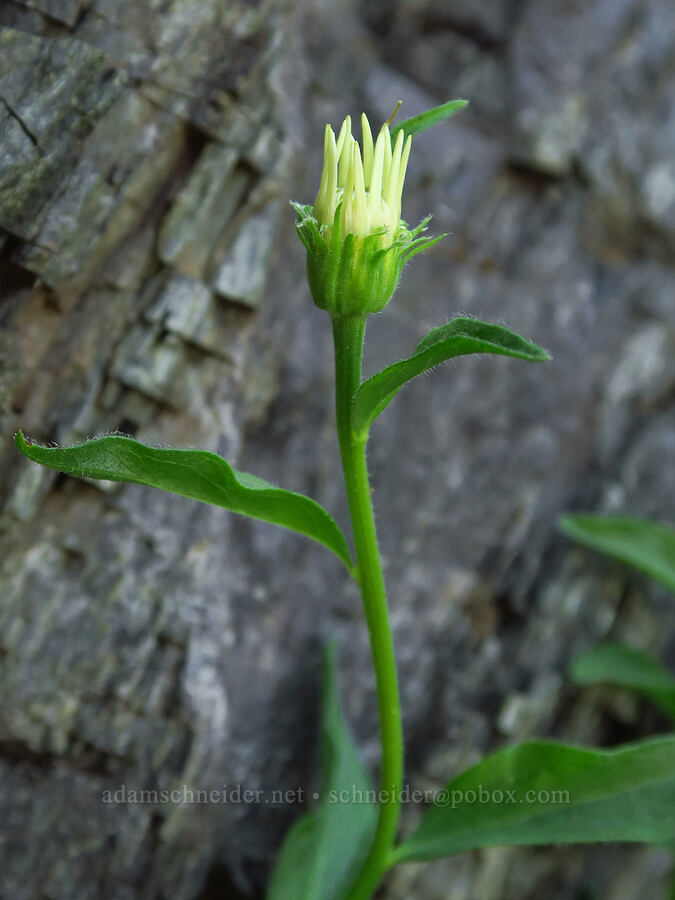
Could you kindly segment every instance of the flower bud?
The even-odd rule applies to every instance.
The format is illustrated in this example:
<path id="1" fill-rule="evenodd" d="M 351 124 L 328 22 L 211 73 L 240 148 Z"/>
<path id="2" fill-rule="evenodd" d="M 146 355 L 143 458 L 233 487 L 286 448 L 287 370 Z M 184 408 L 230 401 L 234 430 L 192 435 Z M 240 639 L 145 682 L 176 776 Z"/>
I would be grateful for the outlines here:
<path id="1" fill-rule="evenodd" d="M 383 125 L 374 144 L 367 117 L 362 114 L 362 149 L 351 134 L 351 118 L 346 116 L 337 138 L 330 125 L 326 125 L 324 136 L 324 163 L 320 185 L 313 207 L 294 204 L 298 214 L 297 231 L 307 250 L 307 269 L 311 293 L 317 306 L 336 316 L 364 315 L 380 311 L 386 306 L 398 283 L 403 266 L 416 253 L 440 239 L 426 239 L 419 236 L 429 222 L 427 218 L 411 232 L 401 218 L 401 198 L 412 138 L 399 129 L 393 146 L 388 124 Z"/>

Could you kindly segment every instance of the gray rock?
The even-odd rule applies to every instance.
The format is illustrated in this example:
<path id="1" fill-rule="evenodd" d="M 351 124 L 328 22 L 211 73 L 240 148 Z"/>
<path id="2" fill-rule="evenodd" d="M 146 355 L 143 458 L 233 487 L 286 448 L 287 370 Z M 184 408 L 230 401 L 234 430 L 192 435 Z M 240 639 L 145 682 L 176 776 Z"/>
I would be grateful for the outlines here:
<path id="1" fill-rule="evenodd" d="M 0 35 L 2 58 L 0 65 L 0 108 L 13 124 L 8 143 L 3 142 L 0 176 L 0 226 L 26 239 L 35 238 L 53 192 L 61 182 L 65 171 L 72 169 L 77 161 L 77 147 L 119 93 L 124 79 L 114 71 L 99 52 L 81 42 L 72 39 L 56 40 L 36 37 L 4 27 Z M 25 138 L 23 140 L 16 131 L 17 125 Z"/>
<path id="2" fill-rule="evenodd" d="M 73 26 L 76 22 L 80 12 L 86 5 L 84 0 L 26 0 L 27 5 L 45 14 L 51 18 L 63 23 L 69 26 Z"/>
<path id="3" fill-rule="evenodd" d="M 214 278 L 213 287 L 218 294 L 224 297 L 253 308 L 257 307 L 261 302 L 266 282 L 267 261 L 269 257 L 281 210 L 279 201 L 275 201 L 263 210 L 254 214 L 244 222 L 238 230 L 230 248 L 218 269 Z"/>
<path id="4" fill-rule="evenodd" d="M 205 151 L 184 189 L 179 193 L 162 227 L 159 237 L 159 252 L 163 261 L 173 265 L 185 274 L 197 278 L 206 277 L 214 244 L 230 221 L 250 184 L 246 171 L 237 167 L 237 155 L 235 151 L 212 144 Z"/>
<path id="5" fill-rule="evenodd" d="M 186 366 L 186 353 L 183 343 L 173 335 L 163 336 L 158 329 L 139 327 L 131 331 L 120 347 L 111 374 L 127 385 L 154 399 L 172 406 L 179 406 L 185 399 L 179 388 Z"/>
<path id="6" fill-rule="evenodd" d="M 217 299 L 203 282 L 180 274 L 161 276 L 158 296 L 146 313 L 146 318 L 152 322 L 161 322 L 163 327 L 216 357 L 233 362 L 240 362 L 245 351 L 244 342 L 248 330 L 240 313 Z M 157 286 L 153 284 L 153 293 L 157 291 Z"/>

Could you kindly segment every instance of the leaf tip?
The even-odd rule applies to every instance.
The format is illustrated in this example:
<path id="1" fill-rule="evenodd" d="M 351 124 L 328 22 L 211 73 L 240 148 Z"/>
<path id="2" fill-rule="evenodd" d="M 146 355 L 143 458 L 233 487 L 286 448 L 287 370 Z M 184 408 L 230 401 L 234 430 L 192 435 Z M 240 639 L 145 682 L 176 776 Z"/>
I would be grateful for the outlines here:
<path id="1" fill-rule="evenodd" d="M 29 445 L 29 443 L 26 438 L 22 431 L 18 429 L 14 436 L 14 444 L 17 449 L 21 453 L 25 454 Z"/>
<path id="2" fill-rule="evenodd" d="M 580 513 L 567 513 L 558 518 L 558 529 L 570 539 L 579 543 L 585 543 L 585 539 L 587 531 L 588 514 Z"/>
<path id="3" fill-rule="evenodd" d="M 576 516 L 570 514 L 565 514 L 558 518 L 558 529 L 570 537 L 575 530 L 576 520 Z"/>

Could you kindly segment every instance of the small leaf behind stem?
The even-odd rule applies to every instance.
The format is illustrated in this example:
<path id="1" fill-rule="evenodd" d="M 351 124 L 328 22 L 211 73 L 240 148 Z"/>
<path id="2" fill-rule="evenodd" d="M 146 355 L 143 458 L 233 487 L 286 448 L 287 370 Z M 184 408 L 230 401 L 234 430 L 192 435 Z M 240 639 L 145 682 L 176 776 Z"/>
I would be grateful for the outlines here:
<path id="1" fill-rule="evenodd" d="M 416 116 L 404 120 L 397 125 L 392 125 L 390 132 L 393 148 L 399 131 L 403 131 L 405 140 L 410 135 L 415 135 L 445 120 L 465 108 L 469 101 L 464 99 L 456 99 L 430 109 Z"/>
<path id="2" fill-rule="evenodd" d="M 377 820 L 377 806 L 366 800 L 373 787 L 363 768 L 340 711 L 335 650 L 331 644 L 325 654 L 322 697 L 321 740 L 321 796 L 316 808 L 298 819 L 286 836 L 266 894 L 266 900 L 341 900 L 347 893 L 372 840 Z"/>
<path id="3" fill-rule="evenodd" d="M 627 516 L 589 515 L 565 515 L 560 521 L 560 527 L 569 537 L 590 548 L 614 557 L 633 566 L 659 582 L 675 594 L 675 528 L 650 520 Z"/>
<path id="4" fill-rule="evenodd" d="M 576 659 L 570 669 L 572 677 L 578 684 L 587 685 L 603 683 L 636 691 L 646 697 L 659 707 L 675 722 L 675 679 L 659 661 L 648 654 L 618 643 L 605 643 L 591 649 Z"/>

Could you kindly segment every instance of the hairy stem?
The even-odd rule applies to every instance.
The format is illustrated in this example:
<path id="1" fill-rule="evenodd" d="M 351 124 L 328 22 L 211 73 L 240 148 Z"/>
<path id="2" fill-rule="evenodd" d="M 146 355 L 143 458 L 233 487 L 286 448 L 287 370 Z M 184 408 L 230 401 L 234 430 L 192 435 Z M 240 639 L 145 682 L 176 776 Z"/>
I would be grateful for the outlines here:
<path id="1" fill-rule="evenodd" d="M 354 434 L 351 423 L 352 400 L 361 381 L 363 343 L 365 331 L 365 316 L 333 318 L 336 374 L 336 407 L 338 434 L 346 489 L 353 531 L 358 575 L 369 633 L 376 682 L 381 741 L 381 800 L 377 827 L 372 845 L 347 900 L 370 900 L 389 864 L 398 825 L 403 774 L 403 741 L 398 684 L 393 642 L 380 555 L 378 546 L 367 467 L 365 447 L 366 439 Z"/>

